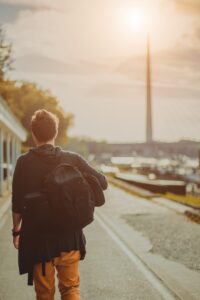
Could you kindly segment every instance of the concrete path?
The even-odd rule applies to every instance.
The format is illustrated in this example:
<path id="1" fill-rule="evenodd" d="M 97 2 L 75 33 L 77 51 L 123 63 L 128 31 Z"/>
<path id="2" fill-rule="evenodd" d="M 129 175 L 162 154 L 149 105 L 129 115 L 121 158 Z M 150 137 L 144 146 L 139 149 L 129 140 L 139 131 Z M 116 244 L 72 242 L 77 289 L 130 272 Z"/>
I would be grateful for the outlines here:
<path id="1" fill-rule="evenodd" d="M 131 216 L 146 215 L 151 215 L 176 216 L 174 212 L 149 201 L 138 198 L 116 188 L 110 187 L 106 194 L 107 202 L 105 206 L 96 210 L 96 220 L 84 230 L 87 238 L 87 254 L 85 260 L 80 262 L 81 282 L 81 299 L 84 300 L 132 300 L 183 299 L 199 299 L 197 295 L 199 287 L 196 284 L 200 278 L 199 273 L 189 269 L 178 262 L 169 260 L 156 253 L 151 253 L 152 246 L 150 237 L 144 236 L 142 232 L 137 231 Z M 11 230 L 11 218 L 9 214 L 5 224 L 0 229 L 0 300 L 14 300 L 18 299 L 23 300 L 35 299 L 33 288 L 26 286 L 27 276 L 18 276 L 17 259 L 17 251 L 12 247 Z M 176 277 L 180 277 L 180 273 L 183 279 L 183 285 L 181 285 L 181 277 L 178 282 Z M 193 287 L 193 293 L 189 290 Z M 178 291 L 178 297 L 174 296 Z M 138 220 L 139 224 L 144 221 Z M 57 294 L 56 299 L 60 299 Z M 185 221 L 181 219 L 180 222 Z"/>
<path id="2" fill-rule="evenodd" d="M 96 300 L 100 299 L 104 300 L 113 299 L 125 300 L 132 299 L 162 299 L 154 289 L 143 277 L 143 276 L 124 254 L 110 238 L 96 221 L 86 230 L 87 242 L 87 256 L 85 260 L 80 263 L 81 283 L 81 294 L 83 300 Z M 19 276 L 17 266 L 17 251 L 13 247 L 10 233 L 11 225 L 10 218 L 9 218 L 0 232 L 1 236 L 0 253 L 0 300 L 14 300 L 18 299 L 23 300 L 35 299 L 34 296 L 33 288 L 26 286 L 27 276 Z"/>

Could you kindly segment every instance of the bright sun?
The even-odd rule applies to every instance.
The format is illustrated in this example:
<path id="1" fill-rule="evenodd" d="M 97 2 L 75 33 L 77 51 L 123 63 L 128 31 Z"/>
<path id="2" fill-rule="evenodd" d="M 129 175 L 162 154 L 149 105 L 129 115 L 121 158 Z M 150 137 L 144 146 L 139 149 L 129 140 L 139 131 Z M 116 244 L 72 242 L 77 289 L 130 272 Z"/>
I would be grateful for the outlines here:
<path id="1" fill-rule="evenodd" d="M 149 17 L 146 11 L 142 9 L 136 9 L 131 12 L 129 12 L 126 16 L 126 22 L 127 26 L 129 26 L 132 30 L 140 32 L 144 31 L 148 31 L 149 19 Z"/>

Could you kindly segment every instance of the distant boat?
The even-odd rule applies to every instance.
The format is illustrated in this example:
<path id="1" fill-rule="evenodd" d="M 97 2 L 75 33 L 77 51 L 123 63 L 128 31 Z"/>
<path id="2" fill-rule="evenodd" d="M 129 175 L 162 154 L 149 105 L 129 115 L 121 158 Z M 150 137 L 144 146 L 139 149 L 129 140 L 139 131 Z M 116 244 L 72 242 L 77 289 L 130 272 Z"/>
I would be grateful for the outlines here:
<path id="1" fill-rule="evenodd" d="M 129 174 L 121 173 L 120 172 L 115 175 L 115 179 L 116 178 L 129 183 L 136 186 L 150 191 L 154 193 L 159 193 L 164 194 L 168 192 L 168 193 L 172 193 L 181 195 L 185 195 L 186 193 L 186 183 L 183 181 L 172 180 L 168 180 L 150 179 L 142 175 Z"/>

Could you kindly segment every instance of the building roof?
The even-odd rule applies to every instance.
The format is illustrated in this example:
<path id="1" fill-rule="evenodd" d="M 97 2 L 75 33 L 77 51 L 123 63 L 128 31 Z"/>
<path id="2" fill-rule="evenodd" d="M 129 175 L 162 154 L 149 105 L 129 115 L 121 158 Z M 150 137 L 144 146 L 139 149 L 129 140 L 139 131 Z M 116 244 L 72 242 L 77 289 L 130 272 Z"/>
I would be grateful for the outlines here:
<path id="1" fill-rule="evenodd" d="M 20 122 L 16 117 L 7 104 L 4 99 L 0 96 L 0 124 L 2 124 L 7 128 L 22 141 L 25 141 L 27 137 L 27 132 Z"/>

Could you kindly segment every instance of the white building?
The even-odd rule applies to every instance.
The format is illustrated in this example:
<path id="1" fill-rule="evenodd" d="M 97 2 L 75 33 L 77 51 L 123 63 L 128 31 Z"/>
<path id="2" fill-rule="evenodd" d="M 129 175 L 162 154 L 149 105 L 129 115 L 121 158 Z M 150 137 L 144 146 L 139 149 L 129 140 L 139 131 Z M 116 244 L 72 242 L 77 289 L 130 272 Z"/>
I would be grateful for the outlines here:
<path id="1" fill-rule="evenodd" d="M 6 103 L 0 95 L 0 197 L 4 194 L 6 190 L 9 190 L 11 185 L 11 177 L 12 177 L 16 161 L 21 152 L 21 142 L 25 141 L 27 136 L 26 131 L 12 112 Z"/>

